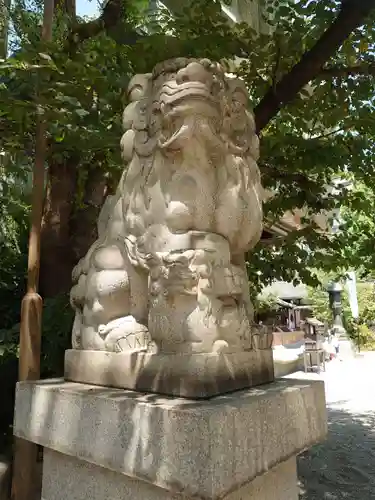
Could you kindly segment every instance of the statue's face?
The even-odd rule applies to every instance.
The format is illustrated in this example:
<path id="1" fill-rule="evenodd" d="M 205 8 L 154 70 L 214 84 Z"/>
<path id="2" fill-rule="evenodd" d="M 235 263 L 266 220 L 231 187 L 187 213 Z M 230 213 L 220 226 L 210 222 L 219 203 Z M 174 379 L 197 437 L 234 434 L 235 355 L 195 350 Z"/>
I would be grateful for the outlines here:
<path id="1" fill-rule="evenodd" d="M 248 109 L 248 92 L 243 81 L 225 74 L 221 66 L 206 59 L 199 60 L 195 59 L 178 58 L 156 65 L 152 74 L 136 75 L 128 86 L 129 97 L 133 104 L 125 110 L 123 119 L 124 127 L 128 132 L 124 134 L 122 141 L 122 150 L 127 160 L 132 159 L 133 147 L 141 158 L 151 158 L 157 148 L 164 154 L 181 152 L 185 155 L 200 148 L 200 157 L 207 155 L 213 158 L 220 157 L 228 153 L 237 156 L 251 156 L 256 160 L 258 153 L 258 139 L 255 133 L 254 119 Z"/>
<path id="2" fill-rule="evenodd" d="M 195 139 L 212 146 L 211 151 L 215 150 L 217 154 L 222 154 L 224 148 L 229 146 L 235 154 L 245 154 L 249 146 L 249 138 L 254 135 L 254 125 L 251 115 L 247 112 L 248 102 L 247 89 L 241 80 L 226 76 L 221 66 L 206 59 L 196 60 L 177 59 L 155 69 L 152 81 L 153 110 L 150 124 L 152 130 L 154 123 L 160 132 L 159 139 L 159 146 L 163 151 L 183 149 L 191 146 L 189 140 Z"/>
<path id="3" fill-rule="evenodd" d="M 169 74 L 164 74 L 164 81 L 160 89 L 159 98 L 162 106 L 166 107 L 171 106 L 175 106 L 185 101 L 205 102 L 212 106 L 218 105 L 217 95 L 220 85 L 220 74 L 214 72 L 214 67 L 207 61 L 200 62 L 194 61 L 188 64 L 177 71 Z M 154 85 L 157 89 L 159 83 L 157 78 Z"/>
<path id="4" fill-rule="evenodd" d="M 180 149 L 189 143 L 186 139 L 200 136 L 212 142 L 214 136 L 218 137 L 223 123 L 221 96 L 225 85 L 224 75 L 217 67 L 207 60 L 188 62 L 175 70 L 162 73 L 155 78 L 153 84 L 153 96 L 159 107 L 158 112 L 161 125 L 161 131 L 159 146 L 163 149 Z"/>

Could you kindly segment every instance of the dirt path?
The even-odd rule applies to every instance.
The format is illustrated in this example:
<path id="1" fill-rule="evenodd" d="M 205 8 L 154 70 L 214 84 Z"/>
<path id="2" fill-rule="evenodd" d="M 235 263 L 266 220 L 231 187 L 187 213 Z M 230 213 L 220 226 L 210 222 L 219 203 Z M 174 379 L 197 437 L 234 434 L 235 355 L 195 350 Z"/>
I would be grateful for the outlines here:
<path id="1" fill-rule="evenodd" d="M 308 378 L 320 378 L 325 380 L 329 431 L 328 439 L 323 443 L 315 447 L 299 457 L 300 500 L 375 500 L 375 353 L 366 353 L 363 358 L 342 362 L 332 362 L 327 368 L 327 372 L 320 377 L 311 374 Z M 305 374 L 300 374 L 300 378 L 306 378 Z"/>

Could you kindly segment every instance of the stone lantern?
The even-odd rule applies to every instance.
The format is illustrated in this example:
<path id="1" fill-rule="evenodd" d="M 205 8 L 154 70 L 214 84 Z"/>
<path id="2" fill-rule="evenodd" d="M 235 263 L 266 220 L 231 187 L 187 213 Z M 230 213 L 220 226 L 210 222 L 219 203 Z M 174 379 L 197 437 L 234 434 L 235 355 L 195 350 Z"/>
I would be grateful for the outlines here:
<path id="1" fill-rule="evenodd" d="M 327 287 L 327 291 L 329 295 L 329 300 L 333 315 L 333 331 L 338 337 L 340 341 L 340 357 L 341 359 L 354 357 L 355 349 L 352 341 L 349 337 L 347 333 L 343 324 L 342 309 L 342 293 L 343 289 L 341 285 L 338 283 L 331 282 Z"/>
<path id="2" fill-rule="evenodd" d="M 339 335 L 340 338 L 347 338 L 346 331 L 343 324 L 342 311 L 342 293 L 343 289 L 340 283 L 330 282 L 327 287 L 327 291 L 329 295 L 329 301 L 330 307 L 332 311 L 333 317 L 333 329 L 335 333 Z"/>

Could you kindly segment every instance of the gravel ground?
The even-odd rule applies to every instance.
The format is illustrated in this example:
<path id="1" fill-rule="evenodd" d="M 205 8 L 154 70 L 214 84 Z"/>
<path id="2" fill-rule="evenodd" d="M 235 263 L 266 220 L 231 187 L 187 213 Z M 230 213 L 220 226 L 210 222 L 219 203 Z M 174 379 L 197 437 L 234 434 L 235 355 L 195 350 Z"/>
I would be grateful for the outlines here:
<path id="1" fill-rule="evenodd" d="M 307 375 L 299 373 L 298 378 L 312 378 L 325 380 L 329 431 L 327 440 L 323 443 L 314 447 L 299 457 L 300 500 L 375 500 L 375 351 L 349 361 L 333 361 L 327 365 L 327 372 L 321 375 L 311 374 Z M 291 378 L 297 378 L 295 373 Z"/>

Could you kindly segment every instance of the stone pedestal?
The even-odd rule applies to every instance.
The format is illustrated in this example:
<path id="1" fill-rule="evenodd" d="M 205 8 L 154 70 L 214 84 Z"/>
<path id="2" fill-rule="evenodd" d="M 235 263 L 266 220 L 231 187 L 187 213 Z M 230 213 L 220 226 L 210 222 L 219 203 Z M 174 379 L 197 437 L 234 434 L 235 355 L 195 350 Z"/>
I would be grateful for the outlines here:
<path id="1" fill-rule="evenodd" d="M 230 353 L 174 354 L 153 354 L 138 352 L 113 353 L 104 351 L 78 350 L 67 350 L 65 356 L 65 379 L 69 381 L 146 392 L 151 392 L 173 396 L 195 399 L 202 399 L 271 382 L 274 380 L 273 354 L 271 347 L 253 350 Z"/>
<path id="2" fill-rule="evenodd" d="M 55 380 L 18 383 L 14 428 L 15 435 L 45 446 L 42 500 L 128 500 L 214 500 L 297 500 L 296 454 L 323 439 L 326 433 L 326 417 L 324 387 L 322 382 L 283 380 L 260 387 L 216 397 L 206 401 L 195 401 L 86 385 Z"/>

